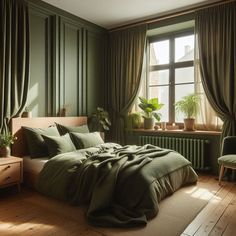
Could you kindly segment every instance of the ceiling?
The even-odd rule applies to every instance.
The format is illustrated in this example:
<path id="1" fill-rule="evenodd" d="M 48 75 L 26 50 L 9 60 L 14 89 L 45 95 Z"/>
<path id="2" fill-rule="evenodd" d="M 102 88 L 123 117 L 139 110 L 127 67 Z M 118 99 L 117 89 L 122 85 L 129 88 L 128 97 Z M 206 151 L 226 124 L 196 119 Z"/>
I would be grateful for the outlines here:
<path id="1" fill-rule="evenodd" d="M 190 7 L 202 5 L 216 1 L 214 0 L 150 0 L 43 0 L 50 4 L 80 17 L 86 20 L 103 27 L 109 29 L 137 21 L 160 16 L 164 13 L 170 13 L 181 9 L 185 9 Z"/>

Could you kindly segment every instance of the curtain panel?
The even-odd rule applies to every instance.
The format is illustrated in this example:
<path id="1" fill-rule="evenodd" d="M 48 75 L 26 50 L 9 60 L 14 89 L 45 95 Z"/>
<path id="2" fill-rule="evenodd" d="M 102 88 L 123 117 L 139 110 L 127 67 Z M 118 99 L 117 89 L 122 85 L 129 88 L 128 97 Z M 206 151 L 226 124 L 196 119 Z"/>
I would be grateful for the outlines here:
<path id="1" fill-rule="evenodd" d="M 216 113 L 209 103 L 205 93 L 202 85 L 202 81 L 200 73 L 199 57 L 197 41 L 195 38 L 195 54 L 194 65 L 194 69 L 195 75 L 194 73 L 195 83 L 195 93 L 199 95 L 200 97 L 200 102 L 199 111 L 196 117 L 195 127 L 199 130 L 220 131 L 221 131 L 222 125 L 222 121 L 216 114 Z"/>
<path id="2" fill-rule="evenodd" d="M 1 98 L 0 107 L 0 132 L 7 132 L 9 120 L 13 117 L 19 116 L 23 109 L 26 103 L 29 83 L 29 18 L 27 1 L 22 0 L 1 0 L 0 3 L 0 70 L 0 94 Z"/>
<path id="3" fill-rule="evenodd" d="M 198 41 L 200 70 L 204 90 L 210 104 L 216 113 L 223 121 L 222 134 L 222 139 L 226 136 L 236 135 L 236 56 L 236 2 L 232 2 L 213 7 L 197 11 L 195 19 L 195 25 L 196 37 Z"/>
<path id="4" fill-rule="evenodd" d="M 140 85 L 142 70 L 144 54 L 146 42 L 147 26 L 142 24 L 141 26 L 129 28 L 128 29 L 112 32 L 109 35 L 108 67 L 108 84 L 109 110 L 111 113 L 112 124 L 111 133 L 112 140 L 119 143 L 124 144 L 125 140 L 125 117 L 131 109 L 137 97 Z"/>

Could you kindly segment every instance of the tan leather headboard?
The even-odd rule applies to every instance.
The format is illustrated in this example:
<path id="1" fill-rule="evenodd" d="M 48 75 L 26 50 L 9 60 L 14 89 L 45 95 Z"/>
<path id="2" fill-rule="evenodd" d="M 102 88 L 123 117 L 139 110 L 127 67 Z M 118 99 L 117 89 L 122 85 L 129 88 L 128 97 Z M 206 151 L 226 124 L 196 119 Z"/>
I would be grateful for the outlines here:
<path id="1" fill-rule="evenodd" d="M 77 126 L 85 124 L 87 124 L 87 117 L 39 117 L 35 118 L 13 118 L 11 122 L 11 132 L 18 138 L 12 146 L 11 153 L 11 155 L 19 157 L 24 157 L 22 156 L 28 155 L 28 151 L 27 144 L 23 130 L 21 127 L 23 126 L 35 128 L 46 128 L 50 126 L 55 124 L 55 122 L 63 125 L 70 126 Z"/>

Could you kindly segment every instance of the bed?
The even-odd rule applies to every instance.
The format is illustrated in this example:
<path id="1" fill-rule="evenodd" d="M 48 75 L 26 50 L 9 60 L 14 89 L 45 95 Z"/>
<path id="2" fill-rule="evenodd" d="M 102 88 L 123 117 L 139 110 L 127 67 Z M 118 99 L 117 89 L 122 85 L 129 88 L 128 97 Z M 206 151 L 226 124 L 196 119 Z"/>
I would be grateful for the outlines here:
<path id="1" fill-rule="evenodd" d="M 17 139 L 11 149 L 11 154 L 14 156 L 20 157 L 24 159 L 23 166 L 23 178 L 24 183 L 30 187 L 35 188 L 38 176 L 41 170 L 48 159 L 48 157 L 41 158 L 43 160 L 37 159 L 30 159 L 29 152 L 26 139 L 22 127 L 25 126 L 35 128 L 46 128 L 55 124 L 55 122 L 66 125 L 71 126 L 78 126 L 82 125 L 87 124 L 87 117 L 82 116 L 80 117 L 48 117 L 26 118 L 13 118 L 11 121 L 11 130 L 13 134 L 17 137 Z"/>
<path id="2" fill-rule="evenodd" d="M 94 225 L 99 226 L 131 227 L 136 226 L 145 226 L 148 220 L 156 216 L 159 209 L 159 202 L 164 198 L 172 194 L 183 185 L 196 183 L 197 179 L 197 175 L 191 167 L 191 163 L 179 154 L 172 150 L 164 149 L 150 145 L 139 146 L 133 145 L 122 146 L 114 143 L 102 143 L 92 146 L 85 146 L 69 152 L 59 154 L 48 159 L 44 157 L 36 163 L 29 158 L 24 136 L 22 133 L 22 126 L 36 127 L 47 127 L 57 122 L 66 125 L 79 126 L 87 123 L 86 117 L 79 117 L 75 118 L 67 117 L 61 118 L 35 118 L 31 119 L 23 118 L 12 119 L 12 132 L 18 137 L 17 141 L 12 148 L 12 154 L 16 156 L 24 157 L 25 162 L 24 181 L 31 184 L 40 192 L 48 196 L 67 201 L 75 205 L 88 205 L 86 217 L 89 222 Z M 83 134 L 77 135 L 81 138 Z"/>

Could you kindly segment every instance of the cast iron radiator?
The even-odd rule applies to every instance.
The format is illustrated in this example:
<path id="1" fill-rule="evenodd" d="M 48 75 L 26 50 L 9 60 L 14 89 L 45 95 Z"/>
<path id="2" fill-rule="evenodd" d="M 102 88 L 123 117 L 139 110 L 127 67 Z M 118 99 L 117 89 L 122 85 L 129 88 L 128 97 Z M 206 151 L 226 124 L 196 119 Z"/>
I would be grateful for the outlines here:
<path id="1" fill-rule="evenodd" d="M 183 155 L 183 156 L 191 162 L 194 169 L 204 170 L 208 169 L 208 168 L 205 163 L 205 157 L 204 159 L 206 148 L 206 144 L 210 142 L 208 140 L 193 138 L 166 137 L 162 136 L 156 137 L 158 136 L 139 136 L 139 145 L 151 144 L 163 148 L 171 149 L 176 151 Z"/>

